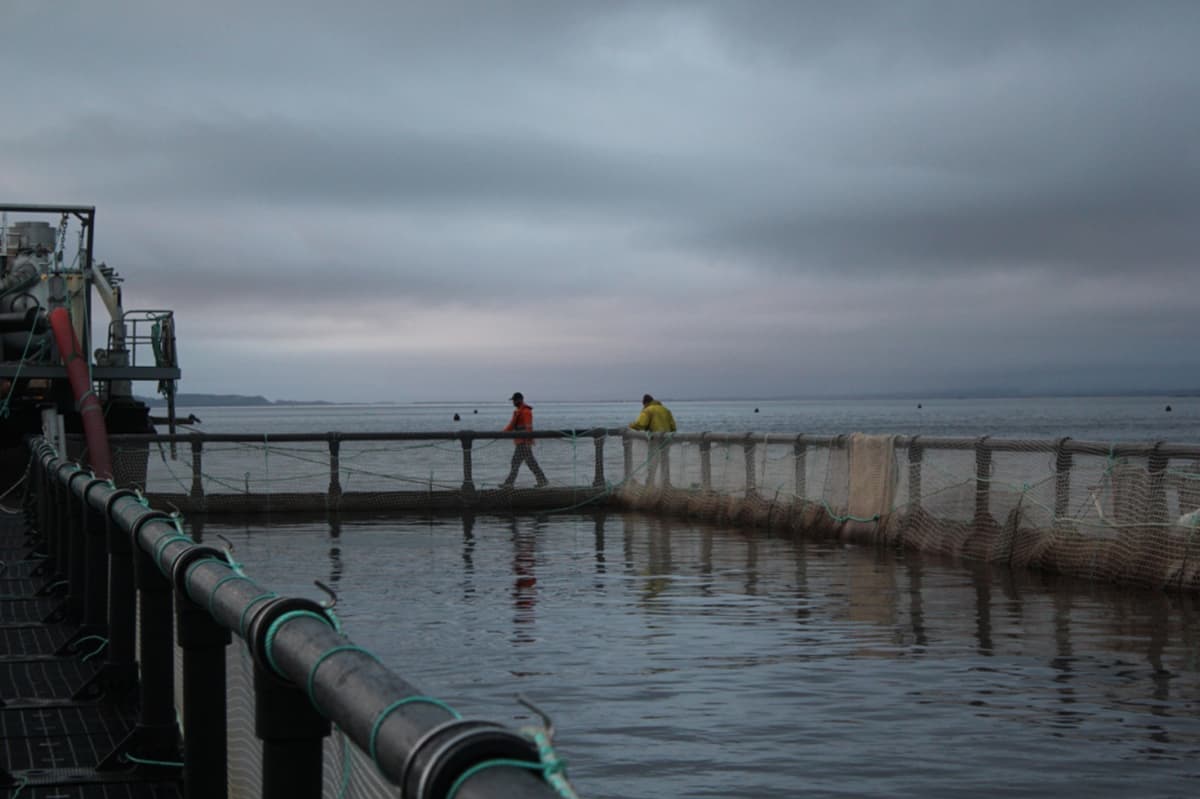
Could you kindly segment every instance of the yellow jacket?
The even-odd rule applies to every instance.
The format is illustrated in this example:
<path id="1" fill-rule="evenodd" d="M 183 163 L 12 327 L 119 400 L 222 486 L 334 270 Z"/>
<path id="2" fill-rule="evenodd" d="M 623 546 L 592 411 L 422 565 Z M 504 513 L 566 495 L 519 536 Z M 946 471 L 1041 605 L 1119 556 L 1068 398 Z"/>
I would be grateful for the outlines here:
<path id="1" fill-rule="evenodd" d="M 647 430 L 654 433 L 671 432 L 676 432 L 676 424 L 671 411 L 656 400 L 644 406 L 637 420 L 628 426 L 633 430 Z"/>

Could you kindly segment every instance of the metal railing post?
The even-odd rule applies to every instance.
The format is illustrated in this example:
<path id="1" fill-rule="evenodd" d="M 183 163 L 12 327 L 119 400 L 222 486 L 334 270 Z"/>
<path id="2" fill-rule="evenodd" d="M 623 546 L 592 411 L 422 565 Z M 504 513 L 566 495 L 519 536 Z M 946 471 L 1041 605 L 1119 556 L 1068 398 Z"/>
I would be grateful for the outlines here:
<path id="1" fill-rule="evenodd" d="M 81 503 L 85 560 L 87 566 L 84 577 L 83 625 L 81 635 L 96 634 L 105 629 L 107 608 L 108 572 L 106 565 L 105 520 L 102 514 L 94 509 L 87 501 L 88 492 L 95 486 L 106 486 L 108 481 L 93 477 L 83 489 Z"/>
<path id="2" fill-rule="evenodd" d="M 160 571 L 152 556 L 137 545 L 138 530 L 146 522 L 155 518 L 169 518 L 168 514 L 158 511 L 147 511 L 139 518 L 128 535 L 133 553 L 133 570 L 138 592 L 139 623 L 138 628 L 140 695 L 139 717 L 134 730 L 97 766 L 101 771 L 127 768 L 126 756 L 131 754 L 142 760 L 175 763 L 179 758 L 180 740 L 174 705 L 174 620 L 171 583 Z M 161 770 L 161 764 L 150 767 Z"/>
<path id="3" fill-rule="evenodd" d="M 112 502 L 123 496 L 134 496 L 134 491 L 119 488 L 107 499 L 104 517 L 108 570 L 107 589 L 108 593 L 107 614 L 108 644 L 105 650 L 105 662 L 98 679 L 105 694 L 123 696 L 131 692 L 137 684 L 136 639 L 136 586 L 134 574 L 133 548 L 129 537 L 111 514 Z"/>
<path id="4" fill-rule="evenodd" d="M 921 507 L 922 487 L 922 467 L 924 450 L 914 436 L 908 447 L 908 503 L 910 512 Z"/>
<path id="5" fill-rule="evenodd" d="M 470 493 L 475 491 L 475 486 L 473 480 L 473 452 L 472 448 L 473 444 L 473 436 L 469 433 L 465 433 L 460 436 L 463 458 L 463 482 L 461 488 L 462 491 Z"/>
<path id="6" fill-rule="evenodd" d="M 63 496 L 63 520 L 68 556 L 67 569 L 68 591 L 64 605 L 64 618 L 73 623 L 82 624 L 88 565 L 86 558 L 87 543 L 84 532 L 84 510 L 82 504 L 70 489 L 70 484 L 76 477 L 81 475 L 91 479 L 91 475 L 85 472 L 77 471 L 70 475 L 65 482 L 66 489 Z"/>
<path id="7" fill-rule="evenodd" d="M 140 613 L 139 641 L 142 696 L 139 726 L 157 730 L 171 737 L 176 735 L 176 722 L 174 710 L 174 648 L 171 585 L 159 571 L 151 556 L 135 545 L 134 558 L 134 569 L 137 582 Z"/>
<path id="8" fill-rule="evenodd" d="M 201 499 L 204 495 L 204 491 L 202 477 L 202 456 L 203 440 L 194 436 L 191 440 L 192 462 L 192 483 L 190 492 L 190 496 L 195 499 Z"/>
<path id="9" fill-rule="evenodd" d="M 1149 479 L 1148 494 L 1147 521 L 1151 523 L 1163 523 L 1169 518 L 1166 492 L 1166 473 L 1170 458 L 1160 453 L 1160 449 L 1165 442 L 1160 442 L 1155 443 L 1154 450 L 1148 458 L 1147 469 Z"/>
<path id="10" fill-rule="evenodd" d="M 185 797 L 224 799 L 227 795 L 227 764 L 226 647 L 231 641 L 231 632 L 216 623 L 208 611 L 191 600 L 186 589 L 185 581 L 190 565 L 204 558 L 218 558 L 222 553 L 209 547 L 197 546 L 176 560 L 173 567 L 179 642 L 183 655 L 183 708 L 184 777 Z"/>
<path id="11" fill-rule="evenodd" d="M 279 598 L 262 605 L 250 620 L 246 635 L 254 661 L 253 680 L 255 695 L 255 734 L 262 742 L 262 776 L 261 799 L 322 799 L 323 741 L 331 732 L 331 722 L 318 712 L 306 691 L 277 672 L 271 651 L 272 630 L 290 614 L 302 611 L 315 616 L 324 615 L 324 609 L 310 600 Z"/>
<path id="12" fill-rule="evenodd" d="M 44 551 L 46 545 L 48 524 L 48 509 L 47 492 L 49 483 L 40 453 L 35 453 L 31 466 L 31 482 L 33 489 L 33 504 L 35 520 L 34 532 L 40 539 L 40 544 Z"/>
<path id="13" fill-rule="evenodd" d="M 746 497 L 752 497 L 756 492 L 756 473 L 754 459 L 756 444 L 753 433 L 747 433 L 743 445 L 745 457 L 745 468 L 746 478 L 745 493 Z"/>
<path id="14" fill-rule="evenodd" d="M 989 436 L 982 436 L 975 444 L 975 472 L 976 480 L 974 517 L 976 521 L 986 519 L 989 515 L 990 481 L 992 470 L 992 453 L 985 443 Z"/>
<path id="15" fill-rule="evenodd" d="M 796 497 L 803 500 L 806 496 L 807 489 L 806 482 L 806 457 L 807 447 L 803 434 L 797 436 L 793 446 L 794 464 L 794 493 Z"/>
<path id="16" fill-rule="evenodd" d="M 606 434 L 603 430 L 594 435 L 594 472 L 593 487 L 602 488 L 606 485 L 604 469 L 604 451 Z"/>
<path id="17" fill-rule="evenodd" d="M 48 488 L 48 514 L 50 529 L 47 537 L 48 555 L 53 565 L 53 576 L 56 581 L 67 577 L 69 552 L 66 531 L 67 524 L 64 507 L 66 492 L 60 482 L 51 473 Z"/>
<path id="18" fill-rule="evenodd" d="M 256 662 L 254 666 L 255 714 L 255 733 L 262 742 L 262 799 L 322 799 L 323 738 L 330 734 L 330 722 L 316 712 L 303 691 L 273 674 Z"/>
<path id="19" fill-rule="evenodd" d="M 633 466 L 633 444 L 630 436 L 626 431 L 623 436 L 624 480 L 627 484 L 632 480 L 634 471 Z"/>
<path id="20" fill-rule="evenodd" d="M 1071 489 L 1071 471 L 1073 464 L 1073 455 L 1063 447 L 1070 437 L 1064 437 L 1058 440 L 1056 447 L 1055 468 L 1056 472 L 1053 523 L 1065 517 L 1068 513 Z"/>
<path id="21" fill-rule="evenodd" d="M 340 484 L 340 440 L 337 433 L 330 433 L 328 442 L 329 452 L 330 475 L 329 482 L 328 493 L 330 497 L 335 499 L 340 497 L 342 493 L 342 488 Z"/>
<path id="22" fill-rule="evenodd" d="M 701 477 L 701 487 L 704 492 L 712 492 L 711 444 L 707 437 L 707 433 L 703 433 L 699 444 Z"/>

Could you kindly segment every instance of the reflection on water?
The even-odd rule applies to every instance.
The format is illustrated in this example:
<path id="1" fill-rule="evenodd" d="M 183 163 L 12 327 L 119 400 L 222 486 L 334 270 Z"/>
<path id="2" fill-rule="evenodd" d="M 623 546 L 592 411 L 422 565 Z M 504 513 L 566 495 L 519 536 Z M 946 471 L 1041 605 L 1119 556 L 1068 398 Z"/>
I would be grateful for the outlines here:
<path id="1" fill-rule="evenodd" d="M 342 519 L 341 524 L 206 525 L 233 541 L 249 575 L 278 592 L 314 596 L 314 578 L 338 586 L 338 611 L 350 635 L 411 681 L 473 715 L 525 724 L 531 721 L 512 696 L 523 691 L 554 715 L 574 782 L 589 797 L 986 796 L 997 795 L 1188 796 L 1200 793 L 1200 659 L 1195 598 L 1113 589 L 1053 577 L 961 564 L 908 553 L 808 542 L 676 520 L 632 515 L 559 515 L 544 517 Z"/>
<path id="2" fill-rule="evenodd" d="M 512 560 L 512 572 L 515 578 L 512 593 L 514 631 L 512 641 L 516 644 L 530 644 L 536 641 L 534 633 L 526 627 L 534 623 L 537 598 L 536 558 L 535 553 L 539 525 L 536 524 L 527 529 L 520 529 L 516 517 L 509 521 L 513 553 Z"/>

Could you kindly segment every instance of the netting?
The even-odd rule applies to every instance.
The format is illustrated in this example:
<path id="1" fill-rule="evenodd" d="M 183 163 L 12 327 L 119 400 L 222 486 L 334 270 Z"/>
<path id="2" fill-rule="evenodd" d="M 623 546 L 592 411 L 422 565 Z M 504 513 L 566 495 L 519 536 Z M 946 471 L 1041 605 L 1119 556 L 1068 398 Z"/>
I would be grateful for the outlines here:
<path id="1" fill-rule="evenodd" d="M 709 434 L 651 434 L 591 430 L 539 434 L 530 451 L 539 468 L 533 470 L 513 438 L 484 434 L 358 434 L 354 436 L 204 437 L 172 443 L 161 441 L 114 447 L 116 462 L 146 469 L 139 485 L 163 505 L 191 512 L 391 511 L 416 509 L 569 510 L 596 504 L 683 515 L 736 524 L 794 530 L 800 534 L 909 547 L 925 552 L 1038 568 L 1100 580 L 1187 589 L 1200 588 L 1200 447 L 1183 445 L 963 439 L 852 435 L 829 437 Z M 514 462 L 519 466 L 514 484 L 507 484 Z"/>
<path id="2" fill-rule="evenodd" d="M 634 461 L 647 464 L 646 479 L 627 481 L 619 492 L 625 504 L 742 524 L 787 528 L 809 535 L 908 547 L 925 552 L 1043 569 L 1105 581 L 1190 589 L 1200 588 L 1200 448 L 1159 445 L 1099 445 L 1068 441 L 932 440 L 858 434 L 819 440 L 716 436 L 699 441 L 668 442 L 660 461 L 670 460 L 669 484 L 649 479 L 655 442 L 635 442 Z"/>
<path id="3" fill-rule="evenodd" d="M 228 788 L 230 799 L 259 799 L 263 782 L 262 741 L 254 734 L 254 707 L 253 660 L 242 641 L 236 640 L 226 649 L 227 685 Z M 368 756 L 335 725 L 323 742 L 322 795 L 331 799 L 370 799 L 401 796 L 399 787 L 390 784 L 380 773 Z"/>
<path id="4" fill-rule="evenodd" d="M 235 637 L 232 644 L 225 648 L 226 672 L 226 727 L 228 759 L 227 785 L 229 799 L 257 799 L 262 795 L 263 775 L 263 742 L 255 735 L 255 703 L 253 661 L 245 644 Z M 379 799 L 400 797 L 400 789 L 386 780 L 367 755 L 334 724 L 331 734 L 323 740 L 322 795 L 331 799 Z M 174 648 L 174 702 L 181 729 L 186 711 L 183 693 L 183 649 L 177 644 Z M 136 652 L 141 660 L 140 640 Z"/>

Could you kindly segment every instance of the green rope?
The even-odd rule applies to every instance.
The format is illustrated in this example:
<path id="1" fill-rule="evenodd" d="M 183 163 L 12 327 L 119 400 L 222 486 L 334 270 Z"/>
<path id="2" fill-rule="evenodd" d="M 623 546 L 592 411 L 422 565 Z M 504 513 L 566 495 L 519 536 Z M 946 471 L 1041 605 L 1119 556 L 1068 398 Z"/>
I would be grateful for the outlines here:
<path id="1" fill-rule="evenodd" d="M 12 795 L 11 799 L 16 799 L 20 796 L 24 789 L 28 784 L 28 779 L 22 775 L 17 783 L 15 791 Z"/>
<path id="2" fill-rule="evenodd" d="M 297 618 L 308 617 L 316 619 L 332 627 L 327 617 L 310 610 L 295 610 L 284 613 L 269 626 L 264 641 L 264 649 L 268 663 L 273 671 L 281 677 L 287 678 L 279 669 L 274 659 L 272 650 L 274 639 L 282 626 L 288 622 Z"/>
<path id="3" fill-rule="evenodd" d="M 227 548 L 224 553 L 225 560 L 227 564 L 236 575 L 245 577 L 245 573 L 242 568 L 242 564 L 236 561 L 233 556 L 231 548 Z"/>
<path id="4" fill-rule="evenodd" d="M 176 761 L 166 761 L 140 758 L 126 753 L 121 756 L 126 761 L 141 765 L 151 765 L 178 768 L 184 768 L 184 763 Z"/>
<path id="5" fill-rule="evenodd" d="M 559 757 L 553 746 L 550 735 L 547 731 L 536 729 L 524 729 L 525 734 L 530 735 L 537 745 L 540 759 L 543 765 L 543 776 L 550 785 L 555 788 L 564 799 L 579 799 L 573 788 L 566 779 L 566 762 Z"/>
<path id="6" fill-rule="evenodd" d="M 431 704 L 447 712 L 455 719 L 462 719 L 461 714 L 443 701 L 432 697 L 422 696 L 411 696 L 394 701 L 381 711 L 372 725 L 368 743 L 368 753 L 372 761 L 378 766 L 377 752 L 376 750 L 377 736 L 384 722 L 390 713 L 407 704 L 418 703 Z"/>
<path id="7" fill-rule="evenodd" d="M 318 669 L 326 659 L 341 652 L 356 651 L 366 655 L 381 665 L 383 664 L 376 655 L 363 647 L 351 644 L 347 644 L 334 647 L 322 653 L 311 667 L 306 681 L 308 697 L 314 709 L 323 716 L 328 716 L 319 706 L 313 693 L 315 676 Z"/>
<path id="8" fill-rule="evenodd" d="M 165 549 L 165 547 L 176 541 L 184 541 L 190 544 L 195 544 L 194 540 L 185 535 L 177 534 L 170 534 L 161 538 L 156 542 L 153 557 L 154 562 L 158 565 L 161 572 L 166 575 L 166 571 L 161 564 L 160 559 L 162 553 Z"/>
<path id="9" fill-rule="evenodd" d="M 278 598 L 278 593 L 271 591 L 267 591 L 250 599 L 244 608 L 239 619 L 239 636 L 244 640 L 246 636 L 245 626 L 246 620 L 246 615 L 253 605 L 264 599 Z"/>
<path id="10" fill-rule="evenodd" d="M 334 612 L 332 604 L 328 605 L 323 604 L 322 606 L 326 615 L 329 619 L 334 630 L 338 633 L 344 635 L 343 628 L 340 620 Z"/>
<path id="11" fill-rule="evenodd" d="M 107 646 L 109 642 L 108 639 L 102 639 L 100 644 L 92 651 L 82 657 L 81 662 L 86 662 L 102 652 Z M 99 637 L 97 636 L 88 636 L 91 637 Z"/>
<path id="12" fill-rule="evenodd" d="M 242 580 L 248 582 L 253 582 L 247 577 L 240 574 L 233 574 L 222 578 L 215 584 L 210 593 L 207 608 L 210 616 L 215 616 L 213 605 L 217 590 L 225 583 L 237 580 Z"/>
<path id="13" fill-rule="evenodd" d="M 223 566 L 227 565 L 224 560 L 212 556 L 199 559 L 189 565 L 185 573 L 184 580 L 185 589 L 191 574 L 194 569 L 205 563 L 214 563 Z M 192 598 L 189 591 L 188 598 Z"/>
<path id="14" fill-rule="evenodd" d="M 505 758 L 489 760 L 478 763 L 463 772 L 451 786 L 446 795 L 446 799 L 454 799 L 462 785 L 474 775 L 489 768 L 498 767 L 515 767 L 540 772 L 544 780 L 564 799 L 580 799 L 566 777 L 566 763 L 557 754 L 547 733 L 541 730 L 523 729 L 522 733 L 532 738 L 537 746 L 540 762 L 534 762 Z"/>
<path id="15" fill-rule="evenodd" d="M 90 641 L 99 641 L 100 645 L 95 649 L 84 656 L 80 662 L 85 662 L 101 652 L 106 647 L 109 642 L 107 638 L 97 635 L 88 635 L 81 638 L 74 642 L 70 650 L 77 653 L 80 646 L 84 643 Z"/>

